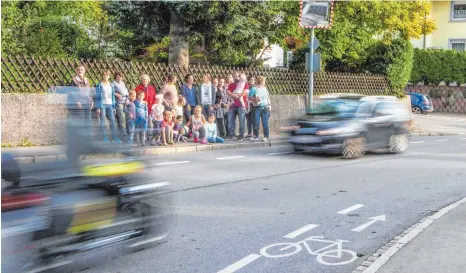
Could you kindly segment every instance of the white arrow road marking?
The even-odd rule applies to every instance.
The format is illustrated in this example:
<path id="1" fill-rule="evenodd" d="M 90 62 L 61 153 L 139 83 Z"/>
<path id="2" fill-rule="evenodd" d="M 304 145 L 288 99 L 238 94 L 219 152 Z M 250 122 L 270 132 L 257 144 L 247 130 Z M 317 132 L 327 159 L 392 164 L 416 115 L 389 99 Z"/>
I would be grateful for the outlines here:
<path id="1" fill-rule="evenodd" d="M 191 161 L 180 161 L 176 162 L 167 162 L 154 164 L 157 166 L 171 165 L 176 164 L 188 163 Z"/>
<path id="2" fill-rule="evenodd" d="M 439 139 L 435 141 L 439 142 L 444 142 L 449 140 L 447 139 Z"/>
<path id="3" fill-rule="evenodd" d="M 310 224 L 288 234 L 283 237 L 291 239 L 295 238 L 300 235 L 314 228 L 318 227 L 318 225 Z"/>
<path id="4" fill-rule="evenodd" d="M 279 152 L 277 153 L 269 153 L 268 156 L 280 155 L 289 154 L 292 152 Z"/>
<path id="5" fill-rule="evenodd" d="M 233 156 L 229 157 L 225 157 L 215 158 L 218 160 L 225 160 L 232 159 L 243 158 L 246 156 Z"/>
<path id="6" fill-rule="evenodd" d="M 238 270 L 252 262 L 261 257 L 261 255 L 255 254 L 251 254 L 233 264 L 226 268 L 222 270 L 217 272 L 218 273 L 232 273 Z"/>
<path id="7" fill-rule="evenodd" d="M 381 215 L 369 218 L 372 221 L 369 221 L 362 225 L 358 227 L 351 230 L 351 231 L 356 232 L 360 232 L 367 228 L 368 227 L 372 225 L 378 221 L 386 221 L 386 219 L 385 215 Z"/>
<path id="8" fill-rule="evenodd" d="M 346 214 L 350 212 L 358 209 L 362 207 L 364 207 L 364 205 L 362 204 L 358 204 L 354 205 L 343 210 L 336 212 L 339 214 Z"/>

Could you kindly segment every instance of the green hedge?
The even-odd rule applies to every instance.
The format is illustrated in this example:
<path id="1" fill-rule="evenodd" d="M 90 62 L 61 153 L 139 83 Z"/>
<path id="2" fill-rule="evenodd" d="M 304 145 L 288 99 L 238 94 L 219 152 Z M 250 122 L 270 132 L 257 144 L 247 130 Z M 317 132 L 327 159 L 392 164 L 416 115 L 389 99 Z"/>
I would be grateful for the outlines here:
<path id="1" fill-rule="evenodd" d="M 454 50 L 414 49 L 413 68 L 410 80 L 413 83 L 423 82 L 425 84 L 431 84 L 435 85 L 444 82 L 447 84 L 454 82 L 461 84 L 466 83 L 466 52 L 459 52 Z"/>
<path id="2" fill-rule="evenodd" d="M 404 97 L 404 89 L 409 81 L 412 69 L 413 53 L 413 47 L 410 42 L 403 39 L 395 39 L 389 45 L 382 42 L 377 43 L 370 49 L 370 53 L 363 67 L 368 71 L 375 74 L 385 74 L 389 80 L 394 93 L 399 97 Z"/>

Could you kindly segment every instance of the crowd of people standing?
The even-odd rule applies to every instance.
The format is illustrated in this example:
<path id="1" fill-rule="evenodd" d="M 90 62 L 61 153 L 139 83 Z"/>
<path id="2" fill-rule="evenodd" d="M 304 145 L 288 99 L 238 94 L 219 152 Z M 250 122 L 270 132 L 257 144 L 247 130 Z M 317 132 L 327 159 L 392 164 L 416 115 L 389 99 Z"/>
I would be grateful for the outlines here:
<path id="1" fill-rule="evenodd" d="M 151 84 L 150 77 L 146 74 L 141 75 L 139 84 L 133 88 L 129 88 L 124 81 L 124 75 L 120 72 L 115 72 L 111 81 L 112 73 L 108 70 L 103 73 L 101 81 L 96 85 L 94 91 L 86 94 L 82 90 L 91 88 L 89 80 L 85 76 L 86 69 L 81 64 L 76 70 L 77 75 L 72 79 L 70 85 L 76 87 L 78 91 L 69 93 L 68 103 L 74 111 L 86 122 L 92 123 L 92 111 L 94 110 L 98 118 L 103 142 L 110 142 L 108 134 L 110 130 L 112 142 L 121 143 L 126 140 L 129 144 L 147 145 L 172 145 L 178 142 L 192 141 L 198 143 L 222 143 L 226 140 L 243 141 L 245 137 L 255 141 L 259 140 L 259 128 L 262 123 L 264 136 L 261 141 L 268 141 L 270 132 L 268 122 L 271 109 L 269 93 L 265 84 L 265 77 L 261 76 L 247 78 L 245 74 L 237 72 L 230 74 L 225 78 L 212 77 L 209 73 L 204 75 L 200 84 L 195 84 L 193 74 L 185 75 L 184 82 L 181 86 L 177 85 L 178 78 L 172 74 L 168 75 L 163 85 L 159 91 Z M 236 133 L 237 121 L 239 122 L 239 134 Z M 110 123 L 107 130 L 106 120 Z"/>

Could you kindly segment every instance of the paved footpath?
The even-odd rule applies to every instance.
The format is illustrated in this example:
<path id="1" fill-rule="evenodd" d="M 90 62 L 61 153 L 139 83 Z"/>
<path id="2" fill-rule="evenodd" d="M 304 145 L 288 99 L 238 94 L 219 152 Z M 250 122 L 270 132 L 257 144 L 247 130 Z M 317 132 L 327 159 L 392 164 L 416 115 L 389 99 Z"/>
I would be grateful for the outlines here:
<path id="1" fill-rule="evenodd" d="M 420 127 L 429 131 L 440 132 L 446 132 L 458 134 L 466 134 L 466 114 L 441 113 L 432 113 L 425 115 L 413 115 L 414 123 Z"/>
<path id="2" fill-rule="evenodd" d="M 466 242 L 466 199 L 463 199 L 463 204 L 456 203 L 452 209 L 440 218 L 435 221 L 410 242 L 393 255 L 379 270 L 375 270 L 375 267 L 367 269 L 365 273 L 373 272 L 384 273 L 413 273 L 417 272 L 428 273 L 462 273 L 466 272 L 466 256 L 465 252 Z"/>

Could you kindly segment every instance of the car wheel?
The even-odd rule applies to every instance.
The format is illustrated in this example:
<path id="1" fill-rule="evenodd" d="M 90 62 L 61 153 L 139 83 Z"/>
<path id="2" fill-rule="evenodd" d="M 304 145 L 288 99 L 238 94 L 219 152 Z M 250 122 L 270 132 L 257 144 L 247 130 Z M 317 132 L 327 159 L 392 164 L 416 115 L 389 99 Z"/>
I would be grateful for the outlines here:
<path id="1" fill-rule="evenodd" d="M 415 114 L 421 114 L 422 112 L 421 108 L 417 106 L 413 106 L 415 107 L 412 107 L 412 112 Z"/>
<path id="2" fill-rule="evenodd" d="M 299 152 L 303 151 L 302 147 L 301 149 L 300 146 L 295 144 L 294 146 L 293 144 L 293 148 L 294 152 Z"/>
<path id="3" fill-rule="evenodd" d="M 362 157 L 365 153 L 365 139 L 362 137 L 357 137 L 359 138 L 354 138 L 345 140 L 343 144 L 343 150 L 342 154 L 343 158 L 348 159 L 357 158 Z"/>
<path id="4" fill-rule="evenodd" d="M 392 135 L 389 140 L 389 149 L 391 153 L 402 153 L 406 151 L 408 147 L 408 138 L 406 134 L 402 134 L 398 135 Z"/>

